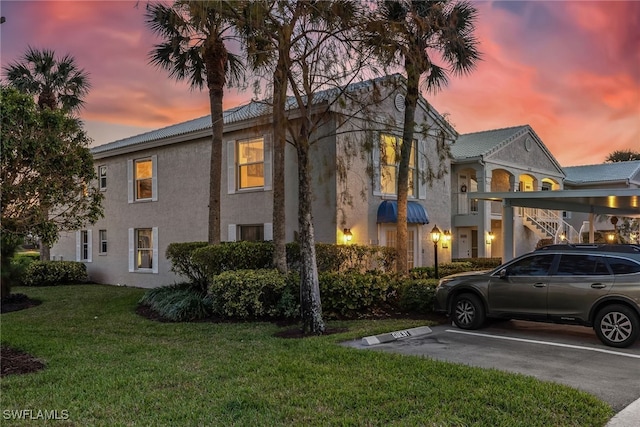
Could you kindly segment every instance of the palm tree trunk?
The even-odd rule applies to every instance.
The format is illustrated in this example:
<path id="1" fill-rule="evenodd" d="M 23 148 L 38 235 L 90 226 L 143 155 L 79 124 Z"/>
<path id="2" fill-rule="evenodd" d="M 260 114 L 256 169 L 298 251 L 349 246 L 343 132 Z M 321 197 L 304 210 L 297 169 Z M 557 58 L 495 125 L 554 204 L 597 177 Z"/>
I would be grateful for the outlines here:
<path id="1" fill-rule="evenodd" d="M 227 52 L 222 40 L 207 40 L 204 56 L 207 73 L 207 83 L 209 92 L 212 126 L 212 140 L 210 166 L 209 219 L 208 242 L 212 244 L 221 243 L 220 211 L 221 207 L 221 176 L 222 168 L 221 161 L 222 157 L 223 121 L 223 94 L 225 82 L 225 66 L 227 59 Z"/>
<path id="2" fill-rule="evenodd" d="M 407 78 L 407 93 L 405 99 L 405 108 L 403 134 L 401 150 L 401 155 L 398 173 L 397 206 L 398 210 L 397 215 L 397 255 L 396 270 L 398 274 L 404 275 L 408 274 L 408 233 L 407 216 L 409 165 L 415 123 L 415 112 L 419 91 L 419 81 L 420 75 L 410 62 L 406 60 Z"/>
<path id="3" fill-rule="evenodd" d="M 325 326 L 322 316 L 322 312 L 315 247 L 315 241 L 312 212 L 312 196 L 309 159 L 309 145 L 307 141 L 298 144 L 297 150 L 299 183 L 299 205 L 298 210 L 300 238 L 301 267 L 300 276 L 300 290 L 303 331 L 319 335 L 324 332 Z M 301 136 L 306 134 L 301 132 Z"/>

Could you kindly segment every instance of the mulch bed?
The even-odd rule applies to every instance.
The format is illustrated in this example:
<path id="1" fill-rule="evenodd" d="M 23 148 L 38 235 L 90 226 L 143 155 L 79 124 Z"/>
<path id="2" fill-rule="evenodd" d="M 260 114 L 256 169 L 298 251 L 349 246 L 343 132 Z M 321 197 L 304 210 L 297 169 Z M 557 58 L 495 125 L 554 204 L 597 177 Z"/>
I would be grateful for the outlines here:
<path id="1" fill-rule="evenodd" d="M 38 371 L 44 369 L 45 365 L 42 361 L 27 353 L 7 346 L 2 345 L 0 348 L 0 377 L 4 377 L 8 375 L 17 374 L 24 374 Z M 25 294 L 12 294 L 2 300 L 0 304 L 0 312 L 3 313 L 13 312 L 33 307 L 41 304 L 41 301 L 29 299 Z"/>

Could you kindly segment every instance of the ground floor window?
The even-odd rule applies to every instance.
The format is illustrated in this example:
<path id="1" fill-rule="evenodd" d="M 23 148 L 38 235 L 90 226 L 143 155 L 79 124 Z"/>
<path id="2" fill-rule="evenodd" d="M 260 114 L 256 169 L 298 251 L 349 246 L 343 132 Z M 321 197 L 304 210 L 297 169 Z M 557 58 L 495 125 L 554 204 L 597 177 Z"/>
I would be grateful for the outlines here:
<path id="1" fill-rule="evenodd" d="M 102 254 L 106 254 L 107 252 L 107 231 L 105 230 L 99 230 L 99 245 L 100 243 L 99 249 L 99 253 Z"/>
<path id="2" fill-rule="evenodd" d="M 156 226 L 151 228 L 143 228 L 129 229 L 129 271 L 151 272 L 158 273 L 158 230 Z"/>
<path id="3" fill-rule="evenodd" d="M 264 225 L 239 225 L 239 240 L 244 241 L 264 241 Z"/>
<path id="4" fill-rule="evenodd" d="M 76 232 L 76 261 L 87 262 L 92 262 L 92 234 L 91 230 L 81 230 Z"/>

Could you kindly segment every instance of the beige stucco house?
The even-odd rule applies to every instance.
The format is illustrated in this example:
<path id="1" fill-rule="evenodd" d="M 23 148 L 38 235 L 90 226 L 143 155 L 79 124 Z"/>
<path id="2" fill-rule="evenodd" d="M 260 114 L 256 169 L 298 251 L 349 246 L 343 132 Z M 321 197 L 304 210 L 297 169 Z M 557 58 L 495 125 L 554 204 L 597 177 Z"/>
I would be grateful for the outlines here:
<path id="1" fill-rule="evenodd" d="M 168 245 L 173 242 L 204 241 L 207 237 L 211 120 L 204 117 L 96 147 L 92 150 L 98 173 L 98 185 L 104 193 L 105 217 L 86 229 L 64 234 L 51 250 L 53 260 L 78 260 L 86 263 L 91 280 L 102 283 L 147 287 L 167 285 L 182 280 L 170 272 L 170 263 L 164 256 Z M 394 207 L 397 163 L 394 151 L 402 133 L 404 99 L 397 89 L 378 85 L 381 81 L 370 81 L 349 86 L 349 98 L 361 99 L 370 107 L 367 113 L 354 114 L 355 108 L 351 101 L 333 102 L 340 94 L 330 91 L 316 94 L 316 109 L 327 113 L 313 137 L 312 158 L 314 227 L 318 243 L 395 245 Z M 223 167 L 221 203 L 221 241 L 252 240 L 272 240 L 272 132 L 268 105 L 259 101 L 224 111 Z M 432 264 L 434 248 L 429 236 L 430 224 L 448 231 L 451 227 L 450 159 L 445 156 L 442 162 L 438 160 L 458 134 L 424 99 L 420 99 L 416 119 L 417 125 L 411 163 L 409 234 L 409 267 Z M 293 242 L 297 233 L 297 168 L 295 150 L 289 145 L 285 152 L 286 239 Z M 450 248 L 438 253 L 442 261 L 450 260 Z M 441 178 L 428 183 L 425 177 L 439 173 Z M 347 229 L 353 237 L 348 243 L 344 237 Z M 295 120 L 295 110 L 290 110 L 290 120 Z"/>

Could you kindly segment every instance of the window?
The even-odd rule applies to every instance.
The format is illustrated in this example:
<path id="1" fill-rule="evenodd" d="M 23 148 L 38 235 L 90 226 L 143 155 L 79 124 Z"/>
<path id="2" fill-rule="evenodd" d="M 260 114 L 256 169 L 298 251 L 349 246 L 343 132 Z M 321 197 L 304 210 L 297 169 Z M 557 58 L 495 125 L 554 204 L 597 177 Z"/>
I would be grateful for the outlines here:
<path id="1" fill-rule="evenodd" d="M 627 274 L 640 273 L 640 264 L 637 263 L 628 259 L 618 258 L 609 258 L 608 260 L 609 264 L 615 275 Z"/>
<path id="2" fill-rule="evenodd" d="M 402 139 L 393 135 L 385 134 L 380 134 L 380 191 L 384 194 L 397 194 L 397 176 L 401 153 Z M 409 164 L 408 195 L 415 196 L 417 192 L 415 187 L 417 182 L 416 163 L 416 151 L 417 141 L 414 140 L 411 149 Z"/>
<path id="3" fill-rule="evenodd" d="M 509 276 L 547 276 L 553 261 L 554 255 L 547 254 L 543 255 L 533 255 L 520 260 L 512 264 L 507 267 L 507 272 Z"/>
<path id="4" fill-rule="evenodd" d="M 415 267 L 415 262 L 416 244 L 414 230 L 408 229 L 407 240 L 407 266 L 409 270 Z M 397 232 L 394 226 L 393 230 L 390 228 L 385 231 L 385 246 L 391 248 L 395 248 L 397 245 Z"/>
<path id="5" fill-rule="evenodd" d="M 85 262 L 92 262 L 92 230 L 81 230 L 76 232 L 76 261 Z"/>
<path id="6" fill-rule="evenodd" d="M 560 261 L 558 268 L 557 275 L 567 276 L 572 275 L 588 276 L 595 275 L 608 275 L 610 274 L 608 269 L 602 258 L 597 256 L 580 254 L 576 255 L 569 254 L 567 255 L 562 255 Z"/>
<path id="7" fill-rule="evenodd" d="M 239 236 L 241 241 L 264 241 L 264 225 L 239 225 Z"/>
<path id="8" fill-rule="evenodd" d="M 106 190 L 107 186 L 107 167 L 104 165 L 100 166 L 99 167 L 99 189 L 103 191 Z"/>
<path id="9" fill-rule="evenodd" d="M 152 232 L 151 229 L 136 229 L 136 260 L 135 269 L 151 269 L 153 266 Z"/>
<path id="10" fill-rule="evenodd" d="M 128 199 L 129 203 L 140 201 L 158 201 L 157 190 L 157 156 L 154 155 L 146 158 L 133 160 L 128 160 L 127 168 L 128 172 Z"/>
<path id="11" fill-rule="evenodd" d="M 99 253 L 102 254 L 106 254 L 107 252 L 107 231 L 105 230 L 99 230 Z"/>
<path id="12" fill-rule="evenodd" d="M 129 229 L 129 272 L 158 273 L 158 227 L 148 228 Z"/>
<path id="13" fill-rule="evenodd" d="M 237 142 L 238 175 L 238 189 L 242 189 L 264 187 L 265 183 L 264 166 L 264 142 L 262 138 L 254 138 L 256 139 L 242 140 Z"/>

